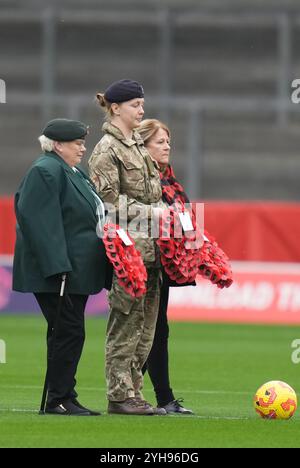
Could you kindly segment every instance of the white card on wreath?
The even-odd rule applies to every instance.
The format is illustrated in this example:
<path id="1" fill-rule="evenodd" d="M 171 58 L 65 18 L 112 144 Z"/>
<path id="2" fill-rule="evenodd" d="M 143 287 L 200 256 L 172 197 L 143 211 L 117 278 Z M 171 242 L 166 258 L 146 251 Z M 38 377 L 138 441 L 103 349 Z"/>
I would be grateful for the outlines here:
<path id="1" fill-rule="evenodd" d="M 192 231 L 194 230 L 193 226 L 189 212 L 186 211 L 182 213 L 179 213 L 179 216 L 182 227 L 185 233 L 187 231 Z"/>
<path id="2" fill-rule="evenodd" d="M 132 241 L 130 239 L 127 234 L 124 230 L 125 229 L 120 229 L 116 230 L 117 233 L 120 238 L 126 246 L 130 246 L 133 245 Z"/>

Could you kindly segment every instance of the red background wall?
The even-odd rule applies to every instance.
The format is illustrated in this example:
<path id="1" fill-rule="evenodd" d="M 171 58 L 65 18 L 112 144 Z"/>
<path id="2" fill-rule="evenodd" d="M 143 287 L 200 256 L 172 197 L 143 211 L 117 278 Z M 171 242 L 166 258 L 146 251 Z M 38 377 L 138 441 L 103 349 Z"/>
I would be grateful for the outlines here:
<path id="1" fill-rule="evenodd" d="M 204 221 L 205 227 L 215 238 L 232 260 L 273 261 L 300 262 L 300 203 L 260 202 L 215 202 L 210 201 L 205 202 Z M 15 239 L 15 219 L 13 209 L 13 197 L 0 197 L 0 254 L 13 254 Z"/>
<path id="2" fill-rule="evenodd" d="M 206 202 L 205 207 L 205 218 L 204 223 L 205 227 L 216 239 L 232 260 L 300 262 L 300 203 L 291 203 L 269 202 Z"/>
<path id="3" fill-rule="evenodd" d="M 12 254 L 14 249 L 15 235 L 15 219 L 13 205 L 13 197 L 1 197 L 0 200 L 0 255 L 7 254 Z"/>

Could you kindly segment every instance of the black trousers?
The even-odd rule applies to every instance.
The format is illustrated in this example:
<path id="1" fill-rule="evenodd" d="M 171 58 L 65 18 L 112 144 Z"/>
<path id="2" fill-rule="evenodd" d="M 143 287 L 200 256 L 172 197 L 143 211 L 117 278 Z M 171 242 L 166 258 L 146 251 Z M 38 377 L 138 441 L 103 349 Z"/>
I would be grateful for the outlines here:
<path id="1" fill-rule="evenodd" d="M 169 335 L 169 330 L 167 314 L 169 295 L 169 287 L 164 280 L 162 285 L 158 316 L 153 344 L 146 363 L 143 369 L 144 373 L 148 371 L 155 392 L 158 405 L 163 406 L 175 399 L 172 390 L 170 386 L 169 375 L 168 341 Z"/>
<path id="2" fill-rule="evenodd" d="M 85 338 L 84 313 L 88 295 L 73 295 L 64 296 L 61 309 L 56 332 L 54 347 L 53 346 L 53 334 L 52 330 L 58 307 L 59 299 L 59 295 L 52 293 L 34 293 L 36 299 L 48 324 L 47 337 L 48 391 L 47 405 L 51 406 L 55 406 L 65 400 L 78 397 L 75 388 L 76 382 L 75 377 L 79 360 L 81 356 Z"/>

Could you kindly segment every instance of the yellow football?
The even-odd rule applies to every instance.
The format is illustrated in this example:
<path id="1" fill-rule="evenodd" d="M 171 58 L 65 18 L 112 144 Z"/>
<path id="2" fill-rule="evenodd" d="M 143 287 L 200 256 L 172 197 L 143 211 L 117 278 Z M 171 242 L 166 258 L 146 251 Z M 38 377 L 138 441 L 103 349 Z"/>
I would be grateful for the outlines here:
<path id="1" fill-rule="evenodd" d="M 262 385 L 257 391 L 253 399 L 253 402 L 255 410 L 262 418 L 271 419 L 288 419 L 292 417 L 296 410 L 297 406 L 297 397 L 293 388 L 286 383 L 281 381 L 271 381 Z"/>

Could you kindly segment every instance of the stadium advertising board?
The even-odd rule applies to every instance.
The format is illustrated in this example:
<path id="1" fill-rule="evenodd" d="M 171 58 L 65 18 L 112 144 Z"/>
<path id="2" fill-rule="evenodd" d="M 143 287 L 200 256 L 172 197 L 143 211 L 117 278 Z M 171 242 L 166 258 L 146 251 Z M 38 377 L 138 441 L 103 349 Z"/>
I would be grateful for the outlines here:
<path id="1" fill-rule="evenodd" d="M 168 313 L 170 320 L 191 321 L 265 323 L 300 324 L 300 264 L 276 263 L 239 262 L 233 262 L 234 283 L 230 288 L 221 290 L 209 282 L 199 278 L 196 286 L 171 288 L 169 309 Z M 2 266 L 0 266 L 0 312 L 26 313 L 39 311 L 32 294 L 21 294 L 11 291 L 12 269 L 10 257 L 2 257 Z M 90 297 L 88 302 L 87 313 L 91 315 L 98 314 L 106 314 L 108 309 L 106 291 L 102 291 L 100 294 Z"/>

